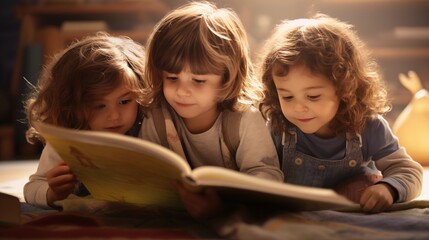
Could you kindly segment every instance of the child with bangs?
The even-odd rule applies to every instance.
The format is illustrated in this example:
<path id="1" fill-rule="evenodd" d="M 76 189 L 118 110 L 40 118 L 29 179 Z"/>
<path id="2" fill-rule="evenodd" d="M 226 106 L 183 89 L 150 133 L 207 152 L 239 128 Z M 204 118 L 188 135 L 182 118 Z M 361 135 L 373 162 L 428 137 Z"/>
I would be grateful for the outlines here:
<path id="1" fill-rule="evenodd" d="M 206 165 L 220 166 L 258 177 L 283 182 L 283 175 L 280 169 L 276 150 L 265 122 L 260 112 L 254 106 L 263 96 L 261 82 L 256 80 L 248 51 L 248 40 L 241 22 L 234 11 L 224 8 L 218 8 L 209 2 L 190 2 L 167 14 L 155 27 L 147 42 L 145 77 L 152 91 L 148 98 L 150 103 L 148 115 L 143 124 L 141 132 L 143 138 L 165 146 L 182 156 L 194 168 Z M 207 188 L 201 193 L 192 193 L 183 188 L 182 184 L 176 183 L 184 204 L 190 215 L 196 218 L 206 218 L 218 214 L 224 207 L 217 193 L 212 188 Z M 236 126 L 230 131 L 236 131 L 238 136 L 238 144 L 233 147 L 228 147 L 227 138 L 230 133 L 224 130 L 232 125 Z M 162 130 L 157 130 L 157 121 L 162 121 Z M 233 116 L 231 121 L 225 121 L 226 116 Z M 157 116 L 160 111 L 161 117 Z"/>
<path id="2" fill-rule="evenodd" d="M 335 189 L 360 205 L 365 212 L 380 212 L 386 210 L 395 202 L 402 202 L 411 200 L 419 195 L 422 187 L 422 167 L 407 154 L 404 148 L 400 146 L 397 138 L 382 115 L 390 109 L 387 100 L 387 92 L 379 74 L 376 63 L 369 55 L 362 41 L 358 38 L 351 25 L 319 13 L 314 18 L 285 21 L 278 25 L 270 38 L 266 42 L 262 52 L 260 68 L 261 78 L 265 86 L 265 97 L 260 106 L 261 111 L 270 124 L 285 178 L 285 182 L 302 185 Z"/>
<path id="3" fill-rule="evenodd" d="M 30 126 L 27 132 L 27 138 L 30 143 L 40 139 L 44 143 L 42 136 L 32 127 L 34 122 L 42 122 L 67 128 L 98 131 L 104 131 L 133 136 L 138 136 L 143 116 L 141 102 L 146 86 L 143 80 L 144 62 L 144 47 L 126 37 L 115 37 L 101 32 L 73 43 L 64 50 L 56 55 L 51 62 L 44 67 L 37 85 L 26 102 L 26 111 L 28 122 Z M 42 208 L 55 208 L 55 201 L 65 199 L 72 193 L 77 195 L 88 194 L 84 186 L 77 181 L 76 177 L 51 146 L 46 144 L 41 154 L 37 171 L 29 177 L 29 181 L 24 187 L 24 196 L 27 203 Z"/>

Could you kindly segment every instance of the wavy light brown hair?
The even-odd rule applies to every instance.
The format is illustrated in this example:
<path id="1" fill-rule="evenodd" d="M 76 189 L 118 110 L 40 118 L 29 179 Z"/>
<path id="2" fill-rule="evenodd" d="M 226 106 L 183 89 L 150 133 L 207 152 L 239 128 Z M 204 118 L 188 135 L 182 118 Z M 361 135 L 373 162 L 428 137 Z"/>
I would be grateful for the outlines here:
<path id="1" fill-rule="evenodd" d="M 90 112 L 90 103 L 102 97 L 121 85 L 125 83 L 136 97 L 137 102 L 141 103 L 146 87 L 143 76 L 144 68 L 144 47 L 126 37 L 115 37 L 102 32 L 96 34 L 75 42 L 59 53 L 43 68 L 37 85 L 25 103 L 25 108 L 28 122 L 30 126 L 27 132 L 27 140 L 32 143 L 36 139 L 43 140 L 33 127 L 33 122 L 38 121 L 73 129 L 89 129 L 88 120 Z"/>
<path id="2" fill-rule="evenodd" d="M 146 102 L 156 106 L 166 101 L 163 94 L 162 71 L 174 73 L 180 73 L 187 64 L 194 74 L 214 74 L 223 76 L 222 88 L 219 92 L 218 110 L 228 109 L 233 110 L 241 109 L 245 105 L 256 103 L 263 98 L 261 82 L 256 80 L 250 58 L 247 35 L 241 22 L 236 13 L 229 9 L 219 8 L 208 2 L 190 2 L 168 13 L 155 27 L 147 42 L 146 49 L 146 63 L 145 78 L 152 89 L 151 95 L 149 95 Z"/>
<path id="3" fill-rule="evenodd" d="M 347 131 L 357 133 L 361 133 L 364 127 L 366 119 L 379 114 L 383 114 L 390 110 L 390 106 L 387 100 L 387 92 L 378 70 L 378 66 L 363 43 L 359 38 L 352 25 L 340 21 L 323 14 L 317 14 L 312 18 L 306 19 L 286 20 L 277 26 L 271 36 L 266 42 L 262 50 L 259 73 L 264 85 L 265 99 L 261 102 L 260 109 L 266 119 L 270 120 L 272 131 L 276 132 L 283 131 L 291 126 L 282 113 L 276 88 L 273 79 L 272 75 L 284 76 L 288 74 L 290 66 L 305 64 L 312 72 L 325 75 L 332 81 L 336 89 L 336 93 L 340 101 L 339 109 L 330 126 L 336 134 Z M 273 71 L 274 64 L 279 71 Z"/>

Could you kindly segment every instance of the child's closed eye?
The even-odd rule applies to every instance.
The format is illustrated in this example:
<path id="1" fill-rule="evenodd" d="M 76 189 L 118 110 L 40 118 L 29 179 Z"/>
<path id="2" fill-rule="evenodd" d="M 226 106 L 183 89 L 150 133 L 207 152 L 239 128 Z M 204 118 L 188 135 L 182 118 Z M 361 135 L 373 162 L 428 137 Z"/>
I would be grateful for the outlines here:
<path id="1" fill-rule="evenodd" d="M 104 104 L 94 104 L 93 107 L 94 110 L 101 110 L 107 106 Z"/>
<path id="2" fill-rule="evenodd" d="M 132 101 L 132 99 L 122 99 L 124 100 L 120 100 L 119 104 L 121 105 L 125 105 L 131 103 Z"/>
<path id="3" fill-rule="evenodd" d="M 321 95 L 320 94 L 318 95 L 308 95 L 307 98 L 312 101 L 315 101 L 319 99 Z"/>
<path id="4" fill-rule="evenodd" d="M 197 79 L 193 79 L 193 81 L 197 84 L 204 84 L 206 81 L 207 80 Z"/>
<path id="5" fill-rule="evenodd" d="M 178 78 L 174 76 L 168 76 L 164 78 L 167 80 L 172 81 L 176 81 Z"/>
<path id="6" fill-rule="evenodd" d="M 281 98 L 285 101 L 291 101 L 293 98 L 293 96 L 284 96 Z"/>

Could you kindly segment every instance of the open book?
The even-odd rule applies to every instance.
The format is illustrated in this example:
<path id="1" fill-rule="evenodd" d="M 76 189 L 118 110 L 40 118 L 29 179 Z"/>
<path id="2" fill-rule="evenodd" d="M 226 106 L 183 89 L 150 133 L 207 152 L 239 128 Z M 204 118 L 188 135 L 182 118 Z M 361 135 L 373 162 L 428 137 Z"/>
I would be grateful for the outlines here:
<path id="1" fill-rule="evenodd" d="M 177 191 L 173 184 L 174 181 L 182 181 L 190 190 L 198 191 L 205 187 L 215 187 L 220 195 L 227 201 L 233 201 L 239 203 L 256 203 L 260 206 L 272 206 L 276 205 L 293 210 L 341 209 L 355 206 L 357 205 L 332 190 L 294 185 L 259 178 L 221 167 L 211 166 L 205 166 L 191 169 L 187 161 L 172 151 L 159 145 L 141 139 L 113 133 L 77 130 L 73 130 L 40 123 L 36 123 L 35 127 L 70 167 L 79 180 L 83 183 L 95 199 L 147 205 L 154 205 L 166 207 L 183 207 Z"/>

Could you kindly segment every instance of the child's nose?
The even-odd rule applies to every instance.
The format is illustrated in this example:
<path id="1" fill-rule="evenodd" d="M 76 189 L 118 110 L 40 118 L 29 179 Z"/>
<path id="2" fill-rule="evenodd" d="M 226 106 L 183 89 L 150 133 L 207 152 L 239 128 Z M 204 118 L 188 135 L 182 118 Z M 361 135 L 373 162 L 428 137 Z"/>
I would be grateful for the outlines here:
<path id="1" fill-rule="evenodd" d="M 178 96 L 188 96 L 192 93 L 191 92 L 189 88 L 186 83 L 179 83 L 177 88 L 176 92 Z"/>
<path id="2" fill-rule="evenodd" d="M 300 103 L 296 103 L 294 106 L 294 110 L 298 112 L 306 112 L 308 111 L 308 107 L 304 104 Z"/>
<path id="3" fill-rule="evenodd" d="M 116 108 L 114 108 L 110 110 L 108 115 L 108 119 L 113 120 L 115 120 L 119 118 L 120 116 L 120 111 Z"/>

